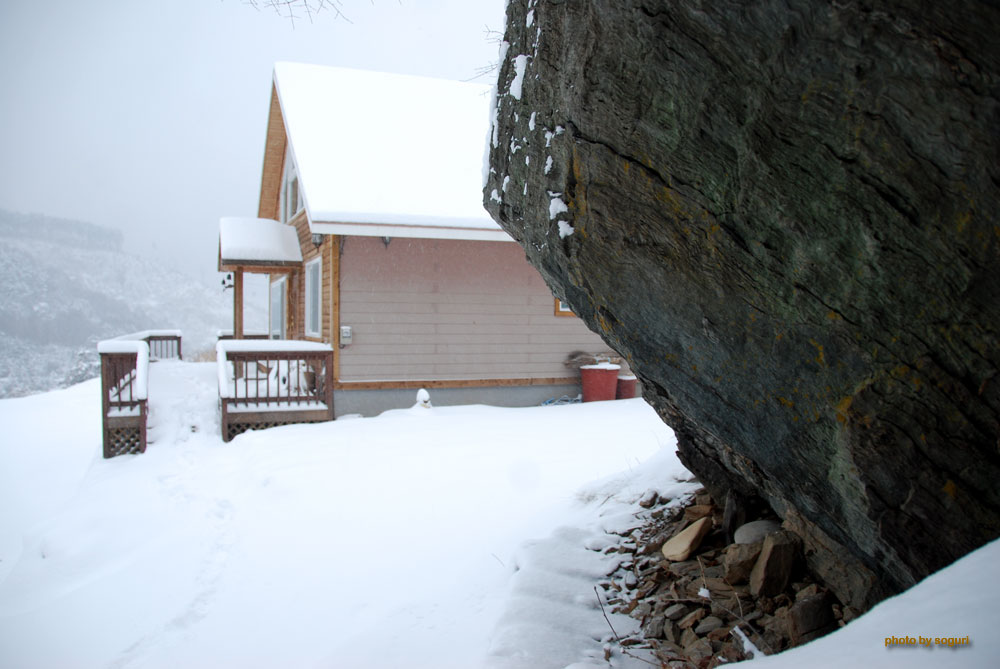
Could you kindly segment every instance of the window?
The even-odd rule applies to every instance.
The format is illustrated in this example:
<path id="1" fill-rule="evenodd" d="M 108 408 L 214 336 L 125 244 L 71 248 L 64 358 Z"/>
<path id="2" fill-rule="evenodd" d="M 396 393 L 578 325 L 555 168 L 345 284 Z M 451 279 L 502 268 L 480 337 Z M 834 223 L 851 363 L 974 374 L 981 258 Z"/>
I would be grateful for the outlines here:
<path id="1" fill-rule="evenodd" d="M 299 208 L 298 203 L 298 181 L 296 176 L 292 176 L 286 183 L 286 203 L 285 222 L 294 217 Z"/>
<path id="2" fill-rule="evenodd" d="M 290 150 L 286 152 L 281 195 L 281 211 L 284 223 L 290 221 L 302 207 L 303 203 L 297 176 L 297 168 L 295 164 Z"/>
<path id="3" fill-rule="evenodd" d="M 571 317 L 575 316 L 570 307 L 567 303 L 562 300 L 555 298 L 555 312 L 554 312 L 556 316 L 567 316 Z"/>
<path id="4" fill-rule="evenodd" d="M 321 258 L 317 258 L 305 264 L 305 332 L 306 336 L 317 338 L 321 337 L 321 287 L 322 283 L 321 270 Z"/>
<path id="5" fill-rule="evenodd" d="M 270 324 L 269 333 L 271 339 L 285 339 L 286 307 L 285 301 L 286 289 L 286 279 L 283 277 L 270 284 L 270 313 L 269 320 Z"/>

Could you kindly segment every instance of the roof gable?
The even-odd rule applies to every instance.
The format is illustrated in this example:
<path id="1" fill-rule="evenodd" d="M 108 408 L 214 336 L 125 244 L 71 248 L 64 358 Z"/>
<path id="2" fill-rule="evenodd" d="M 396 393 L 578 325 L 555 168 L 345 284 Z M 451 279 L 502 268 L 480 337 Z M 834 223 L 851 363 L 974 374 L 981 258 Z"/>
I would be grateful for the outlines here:
<path id="1" fill-rule="evenodd" d="M 264 219 L 279 219 L 279 196 L 281 185 L 284 158 L 286 151 L 286 136 L 281 109 L 276 89 L 272 83 L 263 165 L 258 212 L 257 217 Z"/>

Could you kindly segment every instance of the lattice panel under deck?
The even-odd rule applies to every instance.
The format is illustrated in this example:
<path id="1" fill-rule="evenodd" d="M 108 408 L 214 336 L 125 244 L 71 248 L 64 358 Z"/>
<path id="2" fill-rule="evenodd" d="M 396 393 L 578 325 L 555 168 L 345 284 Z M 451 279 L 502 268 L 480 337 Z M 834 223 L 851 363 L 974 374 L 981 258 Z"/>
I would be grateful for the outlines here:
<path id="1" fill-rule="evenodd" d="M 109 443 L 108 448 L 110 457 L 127 454 L 136 454 L 144 452 L 142 441 L 141 429 L 137 427 L 133 428 L 114 428 L 109 430 Z"/>
<path id="2" fill-rule="evenodd" d="M 235 436 L 252 429 L 258 430 L 281 426 L 285 425 L 300 424 L 300 421 L 290 421 L 286 422 L 267 422 L 245 423 L 231 423 L 227 426 L 228 440 L 232 440 Z"/>

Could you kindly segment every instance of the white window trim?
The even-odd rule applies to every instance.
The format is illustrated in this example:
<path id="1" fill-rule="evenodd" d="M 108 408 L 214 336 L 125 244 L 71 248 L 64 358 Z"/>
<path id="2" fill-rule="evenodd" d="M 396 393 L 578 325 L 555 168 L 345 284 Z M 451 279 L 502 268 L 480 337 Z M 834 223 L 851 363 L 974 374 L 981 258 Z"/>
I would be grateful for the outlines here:
<path id="1" fill-rule="evenodd" d="M 306 337 L 321 338 L 322 332 L 322 255 L 306 263 L 304 270 L 304 283 L 305 311 L 304 318 L 305 333 Z M 314 265 L 316 269 L 316 290 L 317 294 L 314 300 L 310 299 L 309 280 L 309 273 Z M 315 302 L 315 321 L 317 326 L 315 330 L 309 330 L 311 319 L 311 306 Z"/>
<path id="2" fill-rule="evenodd" d="M 303 209 L 304 199 L 302 195 L 301 183 L 298 179 L 297 170 L 290 148 L 286 152 L 282 177 L 279 207 L 283 222 L 287 223 Z M 290 203 L 293 181 L 296 185 L 295 190 L 295 202 Z"/>
<path id="3" fill-rule="evenodd" d="M 275 332 L 273 326 L 273 312 L 274 302 L 273 297 L 275 291 L 280 291 L 282 310 L 280 325 L 277 338 L 282 339 L 286 339 L 287 307 L 287 290 L 286 277 L 283 276 L 270 284 L 268 319 L 268 334 L 271 339 L 275 338 Z"/>

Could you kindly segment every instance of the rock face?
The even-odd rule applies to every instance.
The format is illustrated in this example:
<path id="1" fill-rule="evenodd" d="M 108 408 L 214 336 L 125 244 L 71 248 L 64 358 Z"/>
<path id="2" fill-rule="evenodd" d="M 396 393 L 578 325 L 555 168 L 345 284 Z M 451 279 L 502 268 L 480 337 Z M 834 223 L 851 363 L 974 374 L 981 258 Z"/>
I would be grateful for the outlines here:
<path id="1" fill-rule="evenodd" d="M 681 457 L 717 498 L 762 499 L 804 538 L 805 557 L 844 603 L 863 609 L 1000 534 L 1000 345 L 1000 44 L 993 34 L 1000 7 L 972 0 L 887 2 L 763 1 L 751 3 L 648 0 L 510 0 L 484 200 L 493 217 L 521 243 L 556 294 L 623 356 L 640 379 L 646 398 L 677 433 Z"/>

